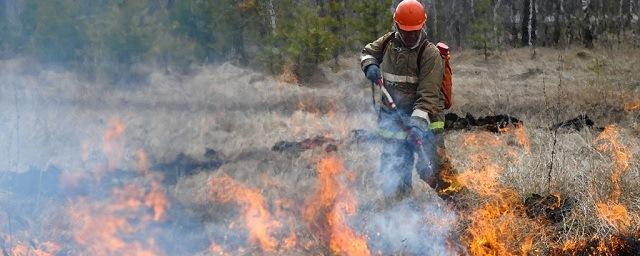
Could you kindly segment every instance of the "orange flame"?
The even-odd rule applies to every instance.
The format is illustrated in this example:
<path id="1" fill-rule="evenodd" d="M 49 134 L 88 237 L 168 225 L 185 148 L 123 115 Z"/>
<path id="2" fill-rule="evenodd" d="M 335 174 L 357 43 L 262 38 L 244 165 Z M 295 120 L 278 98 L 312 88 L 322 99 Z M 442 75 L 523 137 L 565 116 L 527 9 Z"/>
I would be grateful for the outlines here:
<path id="1" fill-rule="evenodd" d="M 463 145 L 467 146 L 494 147 L 498 147 L 503 145 L 503 143 L 497 135 L 484 131 L 476 132 L 464 135 L 463 140 Z"/>
<path id="2" fill-rule="evenodd" d="M 21 243 L 18 243 L 11 251 L 12 255 L 21 256 L 27 256 L 30 250 L 31 249 L 27 246 Z"/>
<path id="3" fill-rule="evenodd" d="M 572 239 L 568 239 L 570 240 L 565 241 L 561 249 L 562 251 L 567 252 L 574 251 L 579 248 L 583 247 L 586 243 L 583 241 L 577 241 Z"/>
<path id="4" fill-rule="evenodd" d="M 590 239 L 586 238 L 578 239 L 570 239 L 564 242 L 559 251 L 561 252 L 553 253 L 555 255 L 588 255 L 608 255 L 606 256 L 620 255 L 619 250 L 625 246 L 625 242 L 621 240 L 618 236 L 609 236 L 600 238 L 594 237 Z M 580 251 L 585 249 L 590 251 Z"/>
<path id="5" fill-rule="evenodd" d="M 626 207 L 617 203 L 611 203 L 607 204 L 603 203 L 597 203 L 596 208 L 598 217 L 606 221 L 610 225 L 617 228 L 622 232 L 627 232 L 627 231 L 631 225 L 631 221 L 628 213 Z"/>
<path id="6" fill-rule="evenodd" d="M 127 186 L 125 189 L 114 189 L 114 202 L 94 203 L 85 198 L 77 201 L 68 209 L 70 217 L 74 220 L 73 227 L 72 225 L 75 242 L 84 249 L 86 254 L 103 255 L 137 255 L 142 256 L 161 255 L 158 249 L 156 248 L 154 239 L 149 238 L 145 241 L 135 241 L 129 242 L 124 236 L 130 235 L 140 231 L 146 226 L 150 217 L 142 216 L 140 222 L 130 219 L 144 214 L 145 210 L 140 208 L 142 204 L 141 199 L 143 191 L 132 186 Z"/>
<path id="7" fill-rule="evenodd" d="M 59 252 L 61 248 L 58 244 L 49 241 L 44 243 L 36 245 L 33 245 L 33 247 L 26 245 L 22 243 L 17 243 L 10 251 L 12 256 L 54 256 Z"/>
<path id="8" fill-rule="evenodd" d="M 231 177 L 225 175 L 219 177 L 213 178 L 210 182 L 211 191 L 216 199 L 224 203 L 229 202 L 236 202 L 241 206 L 244 217 L 245 224 L 249 232 L 249 238 L 250 242 L 259 245 L 262 250 L 268 252 L 274 251 L 278 245 L 278 241 L 271 236 L 274 229 L 280 227 L 280 223 L 272 219 L 271 215 L 267 209 L 265 201 L 261 194 L 234 181 Z"/>
<path id="9" fill-rule="evenodd" d="M 535 234 L 543 232 L 544 227 L 528 219 L 521 211 L 523 206 L 518 193 L 513 189 L 502 185 L 499 179 L 503 170 L 502 166 L 507 164 L 514 157 L 517 161 L 518 154 L 511 154 L 503 140 L 497 135 L 486 132 L 476 132 L 469 134 L 465 134 L 463 138 L 463 145 L 473 152 L 468 154 L 470 164 L 469 168 L 455 177 L 457 183 L 476 195 L 481 202 L 480 206 L 465 211 L 462 215 L 469 223 L 462 238 L 468 247 L 470 255 L 515 255 L 519 254 L 526 255 L 533 249 L 533 241 Z M 517 143 L 528 151 L 528 141 L 523 129 L 516 127 L 515 133 L 516 137 L 521 137 L 522 142 Z"/>
<path id="10" fill-rule="evenodd" d="M 149 208 L 153 209 L 153 220 L 158 221 L 162 220 L 165 214 L 166 210 L 169 206 L 169 203 L 159 182 L 154 180 L 153 180 L 151 184 L 151 191 L 145 196 L 144 201 L 145 206 L 149 207 Z"/>
<path id="11" fill-rule="evenodd" d="M 210 246 L 210 252 L 214 255 L 222 256 L 227 255 L 224 251 L 221 246 L 217 245 L 216 243 L 212 243 Z"/>
<path id="12" fill-rule="evenodd" d="M 531 250 L 533 246 L 533 236 L 528 236 L 523 244 L 521 248 L 521 255 L 523 256 L 527 256 Z"/>
<path id="13" fill-rule="evenodd" d="M 602 133 L 598 135 L 596 142 L 598 142 L 597 149 L 602 152 L 607 152 L 611 154 L 613 159 L 613 165 L 611 177 L 611 182 L 613 187 L 607 203 L 599 202 L 596 205 L 596 210 L 597 216 L 611 226 L 624 233 L 628 232 L 631 225 L 630 214 L 625 206 L 619 203 L 619 199 L 622 194 L 621 180 L 623 175 L 630 169 L 630 161 L 632 157 L 627 148 L 621 142 L 618 128 L 614 125 L 609 125 Z"/>
<path id="14" fill-rule="evenodd" d="M 524 125 L 519 125 L 514 129 L 514 133 L 516 137 L 518 144 L 523 147 L 526 153 L 530 153 L 531 146 L 528 138 L 526 133 Z"/>
<path id="15" fill-rule="evenodd" d="M 510 202 L 511 197 L 503 202 L 497 201 L 493 201 L 472 212 L 468 217 L 471 222 L 470 226 L 467 231 L 468 233 L 466 238 L 472 255 L 507 255 L 516 254 L 513 252 L 517 247 L 521 242 L 518 237 L 527 235 L 515 231 L 520 224 L 519 217 Z M 524 249 L 529 241 L 525 241 Z M 522 250 L 522 246 L 518 249 Z"/>
<path id="16" fill-rule="evenodd" d="M 110 119 L 108 126 L 104 133 L 103 138 L 103 146 L 102 144 L 103 153 L 107 156 L 108 162 L 107 168 L 110 170 L 115 168 L 118 164 L 122 158 L 124 153 L 124 147 L 121 138 L 125 131 L 126 127 L 123 122 L 119 119 L 114 117 Z"/>
<path id="17" fill-rule="evenodd" d="M 87 198 L 80 198 L 71 202 L 70 206 L 66 209 L 70 219 L 75 220 L 72 224 L 73 237 L 83 254 L 104 255 L 134 255 L 141 256 L 162 255 L 153 238 L 133 239 L 129 237 L 144 231 L 151 221 L 158 221 L 162 219 L 169 204 L 159 182 L 160 177 L 148 174 L 148 161 L 144 153 L 141 149 L 138 153 L 138 168 L 151 187 L 148 192 L 144 184 L 129 183 L 121 187 L 113 188 L 109 197 L 105 200 L 98 200 Z M 103 136 L 102 149 L 108 160 L 107 169 L 115 168 L 122 158 L 124 153 L 124 143 L 122 139 L 125 129 L 124 123 L 116 118 L 111 118 Z M 89 147 L 83 145 L 83 152 Z M 98 167 L 98 172 L 105 167 Z"/>
<path id="18" fill-rule="evenodd" d="M 477 171 L 473 170 L 462 173 L 458 175 L 457 180 L 462 186 L 466 187 L 475 192 L 481 195 L 486 196 L 490 196 L 495 195 L 498 191 L 498 181 L 500 170 L 497 166 L 493 165 L 484 165 L 481 170 Z"/>
<path id="19" fill-rule="evenodd" d="M 613 190 L 611 194 L 611 201 L 617 202 L 622 192 L 622 189 L 620 184 L 622 176 L 629 170 L 630 164 L 631 156 L 628 150 L 620 141 L 620 136 L 618 128 L 614 125 L 610 125 L 597 137 L 596 141 L 598 143 L 597 149 L 602 152 L 608 152 L 611 154 L 614 161 L 611 179 Z"/>
<path id="20" fill-rule="evenodd" d="M 326 218 L 328 227 L 330 240 L 329 245 L 332 251 L 340 255 L 370 255 L 366 238 L 355 233 L 347 224 L 347 217 L 355 214 L 357 205 L 357 201 L 345 184 L 340 180 L 343 178 L 352 178 L 344 173 L 343 163 L 337 158 L 333 156 L 329 156 L 320 160 L 318 168 L 319 180 L 319 187 L 317 193 L 309 199 L 306 207 L 303 213 L 306 220 L 312 222 L 316 221 L 320 217 Z M 329 209 L 325 216 L 321 216 L 322 211 Z"/>
<path id="21" fill-rule="evenodd" d="M 633 111 L 640 110 L 640 101 L 636 102 L 632 102 L 626 103 L 624 105 L 624 109 L 627 111 Z"/>
<path id="22" fill-rule="evenodd" d="M 149 162 L 143 149 L 139 149 L 137 153 L 137 167 L 139 172 L 144 176 L 151 179 L 151 189 L 148 194 L 144 197 L 144 205 L 148 207 L 153 209 L 154 214 L 153 219 L 155 221 L 160 221 L 163 217 L 167 208 L 169 207 L 169 203 L 162 189 L 160 182 L 161 177 L 159 177 L 156 175 L 151 175 L 149 171 Z"/>

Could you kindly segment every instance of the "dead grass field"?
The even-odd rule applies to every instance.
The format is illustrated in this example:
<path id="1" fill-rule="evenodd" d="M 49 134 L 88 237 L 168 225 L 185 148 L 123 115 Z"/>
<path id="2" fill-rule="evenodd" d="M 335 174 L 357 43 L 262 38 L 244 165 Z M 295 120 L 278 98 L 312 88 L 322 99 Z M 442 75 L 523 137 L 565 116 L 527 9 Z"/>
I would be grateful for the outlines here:
<path id="1" fill-rule="evenodd" d="M 139 150 L 144 150 L 151 163 L 169 162 L 181 153 L 201 158 L 208 146 L 223 155 L 224 163 L 218 170 L 206 170 L 161 188 L 171 202 L 163 225 L 182 217 L 200 228 L 196 231 L 162 227 L 159 232 L 185 238 L 180 244 L 156 245 L 160 254 L 247 255 L 358 254 L 358 248 L 333 244 L 334 239 L 356 245 L 363 238 L 372 254 L 439 255 L 490 252 L 500 255 L 520 254 L 541 255 L 571 253 L 562 249 L 572 240 L 578 248 L 581 240 L 612 235 L 640 236 L 640 125 L 640 111 L 629 107 L 640 100 L 640 50 L 537 49 L 534 60 L 526 48 L 502 52 L 486 62 L 476 51 L 454 54 L 454 106 L 450 112 L 478 115 L 508 114 L 523 120 L 525 142 L 513 131 L 497 134 L 480 131 L 452 131 L 445 136 L 448 152 L 465 186 L 462 193 L 468 205 L 463 209 L 451 208 L 415 177 L 412 197 L 401 202 L 385 203 L 376 185 L 382 178 L 377 173 L 380 144 L 338 144 L 337 152 L 328 153 L 321 147 L 290 156 L 270 150 L 279 140 L 296 141 L 322 134 L 337 139 L 348 138 L 352 129 L 375 129 L 375 117 L 369 105 L 371 94 L 354 57 L 340 59 L 340 67 L 324 67 L 326 82 L 310 86 L 298 86 L 228 64 L 203 67 L 187 78 L 151 73 L 148 85 L 126 88 L 86 82 L 71 73 L 39 69 L 25 59 L 0 62 L 0 171 L 23 172 L 31 168 L 43 170 L 53 165 L 69 175 L 91 180 L 95 169 L 115 159 L 113 168 L 136 170 Z M 74 238 L 75 227 L 46 220 L 45 212 L 70 222 L 65 210 L 75 205 L 73 196 L 52 206 L 39 194 L 22 232 L 23 239 L 61 243 L 60 253 L 103 253 L 114 255 L 125 251 L 100 251 Z M 523 215 L 524 199 L 535 193 L 576 199 L 569 215 L 556 223 Z M 4 249 L 21 244 L 17 235 L 7 239 L 12 214 L 18 214 L 15 191 L 0 186 L 0 231 Z M 553 132 L 550 126 L 586 113 L 596 123 L 591 130 Z M 116 118 L 126 127 L 117 141 L 116 158 L 105 151 L 105 131 Z M 254 207 L 263 208 L 258 221 L 242 215 Z M 250 226 L 263 226 L 268 239 L 255 238 Z M 620 213 L 618 205 L 626 209 L 626 217 L 615 217 L 611 212 Z M 332 176 L 321 172 L 323 164 L 329 164 Z M 138 235 L 153 237 L 158 234 L 145 231 Z M 110 202 L 118 197 L 108 196 L 99 200 Z M 597 211 L 599 202 L 610 206 Z M 330 203 L 318 204 L 328 195 Z M 132 244 L 137 238 L 121 238 Z M 249 198 L 260 197 L 256 205 Z M 474 233 L 474 228 L 490 233 Z M 140 176 L 133 181 L 144 184 Z M 488 240 L 477 245 L 478 238 Z M 215 187 L 227 188 L 216 193 Z"/>

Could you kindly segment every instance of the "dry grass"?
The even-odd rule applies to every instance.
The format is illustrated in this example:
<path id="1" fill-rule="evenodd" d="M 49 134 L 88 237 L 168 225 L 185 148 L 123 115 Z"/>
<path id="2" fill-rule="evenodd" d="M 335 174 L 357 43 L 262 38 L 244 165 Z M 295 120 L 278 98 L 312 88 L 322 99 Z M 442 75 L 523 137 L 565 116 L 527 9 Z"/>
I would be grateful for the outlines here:
<path id="1" fill-rule="evenodd" d="M 329 82 L 311 87 L 299 87 L 227 64 L 204 67 L 188 78 L 151 74 L 148 86 L 131 89 L 114 89 L 107 85 L 84 83 L 68 72 L 32 71 L 28 65 L 16 60 L 0 63 L 0 130 L 7 131 L 0 134 L 0 170 L 25 170 L 30 166 L 41 168 L 51 165 L 73 172 L 83 172 L 105 158 L 101 149 L 103 132 L 109 119 L 116 116 L 126 124 L 124 156 L 119 163 L 122 168 L 135 169 L 135 151 L 144 148 L 152 162 L 170 161 L 180 152 L 199 157 L 207 146 L 223 153 L 226 163 L 216 172 L 205 172 L 182 179 L 174 186 L 166 187 L 167 193 L 203 223 L 209 239 L 227 248 L 247 247 L 249 252 L 260 252 L 258 248 L 244 240 L 242 228 L 229 229 L 229 224 L 240 221 L 234 205 L 211 202 L 209 180 L 224 174 L 263 195 L 272 215 L 276 216 L 277 202 L 284 200 L 291 205 L 281 209 L 283 216 L 292 216 L 294 221 L 274 216 L 299 234 L 300 246 L 275 254 L 328 253 L 326 237 L 309 232 L 309 224 L 299 217 L 308 200 L 318 189 L 316 165 L 326 154 L 323 149 L 306 151 L 299 156 L 284 155 L 269 150 L 279 140 L 298 140 L 320 134 L 341 138 L 347 137 L 350 130 L 358 128 L 375 129 L 375 118 L 369 106 L 370 93 L 354 58 L 343 58 L 340 66 L 324 70 Z M 464 52 L 454 56 L 455 105 L 451 111 L 461 114 L 468 112 L 478 116 L 493 114 L 510 114 L 524 121 L 530 149 L 527 153 L 512 134 L 494 135 L 500 143 L 497 149 L 465 146 L 464 139 L 477 133 L 462 131 L 447 134 L 446 143 L 456 169 L 462 173 L 477 170 L 483 165 L 469 156 L 481 153 L 490 154 L 490 162 L 500 167 L 497 188 L 515 191 L 520 201 L 532 193 L 544 194 L 557 193 L 564 197 L 574 197 L 578 202 L 567 219 L 558 224 L 545 224 L 543 235 L 537 236 L 532 245 L 543 255 L 550 241 L 561 245 L 565 240 L 595 235 L 604 236 L 621 231 L 597 216 L 596 203 L 608 200 L 613 188 L 611 178 L 614 162 L 610 153 L 597 148 L 598 128 L 576 132 L 558 133 L 554 143 L 554 133 L 547 128 L 560 121 L 587 113 L 601 128 L 615 123 L 620 133 L 620 142 L 632 157 L 621 179 L 622 196 L 618 200 L 632 215 L 629 233 L 638 233 L 640 206 L 640 160 L 640 111 L 624 111 L 624 103 L 640 100 L 640 51 L 633 50 L 538 49 L 536 59 L 530 59 L 528 50 L 518 49 L 501 53 L 487 62 L 476 52 Z M 407 253 L 431 252 L 440 253 L 448 247 L 445 240 L 450 231 L 465 233 L 456 224 L 456 213 L 443 205 L 430 189 L 416 178 L 413 198 L 391 206 L 385 203 L 376 185 L 382 178 L 377 173 L 380 145 L 354 144 L 339 147 L 338 155 L 354 178 L 347 183 L 358 202 L 358 213 L 349 219 L 356 232 L 369 236 L 373 252 L 400 248 Z M 416 224 L 407 227 L 403 220 L 421 220 L 426 218 L 438 223 L 426 228 Z M 470 194 L 472 208 L 480 207 L 493 199 Z M 525 234 L 529 219 L 517 217 L 523 225 L 513 231 Z M 280 230 L 276 238 L 285 238 L 286 232 Z M 549 180 L 549 167 L 552 162 L 554 167 Z M 516 240 L 523 244 L 526 237 L 520 236 Z M 240 234 L 229 238 L 223 234 L 235 233 Z M 388 238 L 376 238 L 377 232 Z"/>

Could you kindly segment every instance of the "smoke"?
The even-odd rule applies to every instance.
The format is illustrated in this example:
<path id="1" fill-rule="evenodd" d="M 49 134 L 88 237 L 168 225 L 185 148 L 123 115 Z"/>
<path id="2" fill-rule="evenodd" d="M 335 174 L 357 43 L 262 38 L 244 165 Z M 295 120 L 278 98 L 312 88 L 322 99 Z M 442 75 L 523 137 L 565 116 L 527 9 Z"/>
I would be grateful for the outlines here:
<path id="1" fill-rule="evenodd" d="M 377 252 L 382 252 L 383 255 L 387 255 L 402 252 L 414 255 L 455 255 L 455 252 L 448 246 L 447 242 L 448 238 L 456 219 L 454 214 L 443 210 L 442 207 L 432 202 L 420 202 L 412 198 L 408 198 L 379 211 L 371 212 L 370 221 L 367 225 L 370 234 L 375 234 L 370 241 L 372 245 L 372 251 Z"/>
<path id="2" fill-rule="evenodd" d="M 80 252 L 107 255 L 135 252 L 162 255 L 263 253 L 294 254 L 343 250 L 347 254 L 358 250 L 340 246 L 339 239 L 362 238 L 371 254 L 400 252 L 443 254 L 450 251 L 445 243 L 455 216 L 438 204 L 438 199 L 417 179 L 417 194 L 393 205 L 384 199 L 376 181 L 392 179 L 377 172 L 381 146 L 377 144 L 338 144 L 333 156 L 343 164 L 326 178 L 335 193 L 332 199 L 315 208 L 310 197 L 324 196 L 327 189 L 320 180 L 319 165 L 328 155 L 323 149 L 308 151 L 296 156 L 270 151 L 271 146 L 279 140 L 297 140 L 317 135 L 329 136 L 338 140 L 348 139 L 353 128 L 375 129 L 377 116 L 371 112 L 368 85 L 359 83 L 361 72 L 355 68 L 331 74 L 326 85 L 315 88 L 299 87 L 229 64 L 201 67 L 188 77 L 152 73 L 146 85 L 126 88 L 87 82 L 70 72 L 33 68 L 25 59 L 1 62 L 0 85 L 0 130 L 0 165 L 2 186 L 0 190 L 0 229 L 2 250 L 19 252 L 25 248 L 51 254 Z M 203 159 L 205 148 L 211 148 L 222 158 L 223 164 L 219 169 L 199 169 L 171 184 L 163 182 L 163 172 L 153 168 L 172 161 L 181 153 L 196 159 Z M 226 186 L 246 196 L 230 196 L 231 190 L 215 192 L 220 177 L 227 177 Z M 301 215 L 309 209 L 318 209 L 316 219 L 306 219 Z M 260 220 L 249 213 L 256 210 L 260 213 Z M 262 231 L 251 230 L 263 224 Z"/>

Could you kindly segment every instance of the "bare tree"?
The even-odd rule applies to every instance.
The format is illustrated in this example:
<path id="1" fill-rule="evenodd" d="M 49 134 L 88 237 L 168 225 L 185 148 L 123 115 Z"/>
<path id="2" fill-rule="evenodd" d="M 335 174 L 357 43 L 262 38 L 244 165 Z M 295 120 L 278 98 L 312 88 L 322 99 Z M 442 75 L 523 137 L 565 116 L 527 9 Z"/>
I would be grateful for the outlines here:
<path id="1" fill-rule="evenodd" d="M 588 48 L 593 48 L 593 41 L 594 37 L 593 32 L 593 25 L 591 21 L 592 15 L 592 0 L 581 0 L 581 9 L 583 14 L 582 37 L 583 44 Z"/>
<path id="2" fill-rule="evenodd" d="M 537 29 L 536 19 L 535 14 L 536 16 L 535 5 L 535 0 L 523 0 L 522 31 L 522 45 L 531 47 L 535 41 L 536 37 L 536 27 Z"/>
<path id="3" fill-rule="evenodd" d="M 498 9 L 500 8 L 502 1 L 503 0 L 497 0 L 494 7 L 493 8 L 493 29 L 495 36 L 495 44 L 499 44 L 500 42 L 500 36 L 497 25 L 499 24 L 498 18 Z"/>
<path id="4" fill-rule="evenodd" d="M 270 24 L 272 31 L 273 34 L 277 33 L 276 32 L 277 27 L 276 24 L 276 15 L 274 7 L 273 0 L 269 0 L 267 3 L 267 8 L 269 19 Z"/>

